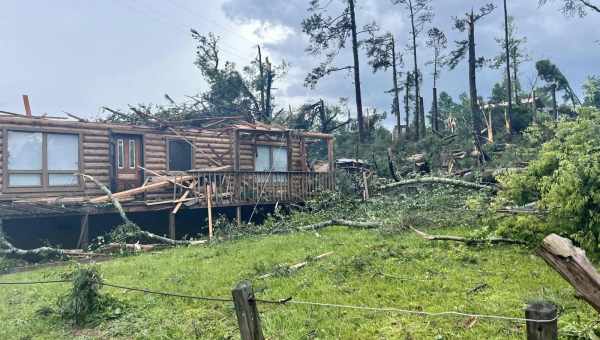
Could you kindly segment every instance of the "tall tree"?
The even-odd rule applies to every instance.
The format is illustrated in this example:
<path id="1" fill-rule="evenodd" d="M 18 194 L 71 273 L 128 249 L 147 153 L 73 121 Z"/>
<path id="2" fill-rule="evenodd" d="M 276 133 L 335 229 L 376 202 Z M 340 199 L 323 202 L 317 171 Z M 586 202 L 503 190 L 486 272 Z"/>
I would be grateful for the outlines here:
<path id="1" fill-rule="evenodd" d="M 519 79 L 519 73 L 520 65 L 530 60 L 530 58 L 524 46 L 527 42 L 527 37 L 518 37 L 518 31 L 513 17 L 508 17 L 508 45 L 507 44 L 504 37 L 495 39 L 503 51 L 503 53 L 495 57 L 491 66 L 493 68 L 498 69 L 505 65 L 506 65 L 506 47 L 508 46 L 508 56 L 510 62 L 511 78 L 510 76 L 511 85 L 509 88 L 507 80 L 506 84 L 507 90 L 511 87 L 514 97 L 516 105 L 521 105 L 520 97 L 521 87 Z"/>
<path id="2" fill-rule="evenodd" d="M 597 2 L 597 0 L 559 0 L 562 4 L 561 9 L 565 15 L 572 16 L 577 15 L 582 17 L 586 15 L 589 10 L 600 13 L 600 3 Z M 555 1 L 553 0 L 539 0 L 540 5 L 544 5 L 548 3 Z"/>
<path id="3" fill-rule="evenodd" d="M 372 34 L 365 42 L 365 46 L 367 51 L 367 55 L 369 59 L 369 64 L 372 68 L 373 72 L 375 73 L 381 70 L 385 70 L 392 69 L 392 89 L 386 92 L 393 94 L 392 111 L 396 118 L 398 137 L 400 133 L 401 119 L 399 93 L 403 88 L 398 81 L 398 77 L 401 76 L 401 72 L 398 72 L 398 67 L 402 67 L 402 55 L 396 52 L 396 46 L 394 36 L 390 33 L 385 33 L 387 34 L 376 36 L 378 35 Z"/>
<path id="4" fill-rule="evenodd" d="M 574 110 L 577 104 L 581 104 L 581 102 L 572 88 L 570 84 L 567 79 L 557 66 L 548 60 L 541 60 L 536 63 L 536 68 L 539 77 L 547 83 L 557 91 L 564 91 L 565 95 L 565 99 L 570 99 Z"/>
<path id="5" fill-rule="evenodd" d="M 504 18 L 504 42 L 505 58 L 506 72 L 507 86 L 508 104 L 507 115 L 506 120 L 509 134 L 512 133 L 512 115 L 513 111 L 512 100 L 512 93 L 511 70 L 510 64 L 511 62 L 510 54 L 509 35 L 509 18 L 508 13 L 507 0 L 503 0 Z"/>
<path id="6" fill-rule="evenodd" d="M 210 89 L 194 98 L 194 105 L 205 115 L 225 116 L 230 115 L 249 115 L 251 120 L 270 121 L 273 103 L 272 86 L 274 81 L 285 74 L 287 66 L 285 62 L 278 66 L 273 68 L 267 57 L 263 63 L 262 55 L 247 66 L 243 67 L 243 72 L 238 71 L 234 63 L 222 60 L 219 45 L 219 38 L 212 33 L 203 35 L 191 29 L 192 37 L 197 42 L 195 64 L 208 84 Z"/>
<path id="7" fill-rule="evenodd" d="M 600 76 L 589 76 L 583 85 L 584 91 L 584 104 L 587 106 L 593 106 L 600 109 Z"/>
<path id="8" fill-rule="evenodd" d="M 411 25 L 411 31 L 410 31 L 412 43 L 410 46 L 413 56 L 414 71 L 413 72 L 414 76 L 415 98 L 415 136 L 417 140 L 425 133 L 425 125 L 423 112 L 425 111 L 420 108 L 420 84 L 421 78 L 419 68 L 417 50 L 418 47 L 417 40 L 421 33 L 423 32 L 425 24 L 430 23 L 433 17 L 431 5 L 432 0 L 393 0 L 393 3 L 404 7 L 408 12 Z"/>
<path id="9" fill-rule="evenodd" d="M 484 65 L 486 61 L 483 57 L 477 58 L 475 44 L 475 25 L 480 20 L 491 13 L 496 8 L 494 4 L 490 3 L 480 8 L 477 14 L 473 11 L 465 13 L 463 18 L 455 18 L 455 28 L 461 32 L 467 31 L 468 39 L 456 42 L 457 48 L 451 54 L 448 63 L 452 70 L 468 55 L 469 90 L 470 104 L 474 141 L 480 155 L 480 160 L 485 161 L 485 155 L 481 146 L 482 116 L 481 108 L 479 107 L 476 77 L 476 73 L 477 67 Z"/>
<path id="10" fill-rule="evenodd" d="M 433 102 L 431 122 L 432 131 L 438 131 L 439 123 L 438 96 L 437 95 L 437 81 L 439 78 L 441 72 L 441 68 L 445 62 L 445 57 L 442 52 L 447 48 L 448 40 L 444 32 L 439 29 L 434 27 L 428 31 L 428 35 L 427 46 L 433 49 L 433 59 L 430 63 L 434 66 L 433 77 Z"/>
<path id="11" fill-rule="evenodd" d="M 352 70 L 354 75 L 355 98 L 360 141 L 365 142 L 368 136 L 364 123 L 360 77 L 360 67 L 358 51 L 359 44 L 354 0 L 340 0 L 343 9 L 334 16 L 327 15 L 327 8 L 333 4 L 331 0 L 322 7 L 320 0 L 311 0 L 308 12 L 313 13 L 302 21 L 302 30 L 309 36 L 310 44 L 306 51 L 313 55 L 325 54 L 325 61 L 311 71 L 305 79 L 305 84 L 314 88 L 320 79 L 332 73 L 344 70 Z M 354 64 L 346 66 L 333 66 L 334 59 L 345 47 L 350 37 Z M 360 33 L 368 33 L 377 29 L 374 24 L 364 26 Z"/>

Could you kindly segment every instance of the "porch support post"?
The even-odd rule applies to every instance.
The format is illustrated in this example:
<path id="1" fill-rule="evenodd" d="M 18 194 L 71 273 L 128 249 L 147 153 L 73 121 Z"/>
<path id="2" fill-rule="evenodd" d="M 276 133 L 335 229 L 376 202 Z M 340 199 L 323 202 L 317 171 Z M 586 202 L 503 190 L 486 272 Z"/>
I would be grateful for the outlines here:
<path id="1" fill-rule="evenodd" d="M 236 209 L 236 222 L 238 227 L 241 226 L 242 222 L 242 208 L 241 206 L 237 206 Z"/>
<path id="2" fill-rule="evenodd" d="M 77 248 L 83 249 L 87 247 L 89 244 L 89 213 L 87 210 L 82 216 L 81 214 L 80 225 L 80 234 L 77 246 Z"/>
<path id="3" fill-rule="evenodd" d="M 176 239 L 176 214 L 170 213 L 169 214 L 169 237 L 172 239 Z"/>
<path id="4" fill-rule="evenodd" d="M 330 184 L 328 189 L 333 190 L 335 189 L 335 168 L 334 147 L 334 139 L 332 138 L 327 139 L 328 160 L 329 166 L 328 170 L 329 174 L 329 178 Z"/>

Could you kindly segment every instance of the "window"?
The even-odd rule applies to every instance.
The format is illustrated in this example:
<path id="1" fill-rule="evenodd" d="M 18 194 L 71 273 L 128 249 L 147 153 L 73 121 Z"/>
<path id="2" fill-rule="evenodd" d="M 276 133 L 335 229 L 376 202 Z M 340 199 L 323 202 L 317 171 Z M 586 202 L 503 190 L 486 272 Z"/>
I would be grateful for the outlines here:
<path id="1" fill-rule="evenodd" d="M 255 171 L 268 172 L 284 172 L 288 171 L 288 149 L 284 147 L 258 145 L 256 150 L 255 167 Z M 285 181 L 285 175 L 274 175 L 273 178 L 276 181 Z"/>
<path id="2" fill-rule="evenodd" d="M 136 143 L 134 139 L 130 139 L 129 142 L 129 168 L 131 169 L 135 169 L 136 167 Z"/>
<path id="3" fill-rule="evenodd" d="M 192 169 L 192 148 L 190 144 L 186 141 L 182 140 L 169 140 L 168 145 L 169 171 L 186 171 Z"/>
<path id="4" fill-rule="evenodd" d="M 123 139 L 118 139 L 117 144 L 118 144 L 117 151 L 117 165 L 119 169 L 123 169 L 124 167 L 124 160 L 125 154 L 124 147 L 124 143 Z"/>
<path id="5" fill-rule="evenodd" d="M 8 181 L 8 186 L 13 188 L 34 187 L 56 187 L 79 186 L 79 178 L 75 174 L 79 169 L 79 135 L 36 132 L 7 131 L 7 147 L 8 155 L 7 159 Z"/>

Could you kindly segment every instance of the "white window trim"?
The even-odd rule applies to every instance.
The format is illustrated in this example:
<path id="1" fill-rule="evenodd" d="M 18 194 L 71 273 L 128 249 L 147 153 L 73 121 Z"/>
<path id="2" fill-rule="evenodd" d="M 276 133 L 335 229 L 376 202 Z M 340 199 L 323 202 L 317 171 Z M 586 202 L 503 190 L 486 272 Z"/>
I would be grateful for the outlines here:
<path id="1" fill-rule="evenodd" d="M 117 142 L 117 166 L 119 169 L 123 169 L 124 167 L 125 158 L 124 149 L 124 143 L 123 139 L 118 139 Z"/>

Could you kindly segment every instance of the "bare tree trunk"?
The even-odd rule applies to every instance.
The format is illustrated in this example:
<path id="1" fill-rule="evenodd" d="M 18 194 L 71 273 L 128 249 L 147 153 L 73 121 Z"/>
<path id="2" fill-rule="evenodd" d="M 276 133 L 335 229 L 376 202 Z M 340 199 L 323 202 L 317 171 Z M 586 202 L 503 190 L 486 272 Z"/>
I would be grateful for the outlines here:
<path id="1" fill-rule="evenodd" d="M 518 66 L 519 66 L 516 59 L 516 56 L 514 56 L 512 65 L 513 69 L 513 79 L 512 79 L 514 91 L 514 96 L 516 105 L 518 108 L 521 104 L 521 99 L 519 93 L 520 89 L 518 77 Z"/>
<path id="2" fill-rule="evenodd" d="M 361 143 L 366 142 L 367 132 L 366 134 L 364 123 L 361 92 L 360 74 L 359 63 L 357 34 L 355 14 L 355 7 L 354 0 L 348 0 L 350 14 L 351 20 L 352 42 L 353 57 L 354 65 L 354 80 L 356 101 L 357 113 L 357 121 L 359 132 L 359 139 Z"/>
<path id="3" fill-rule="evenodd" d="M 266 116 L 265 113 L 265 100 L 264 73 L 264 69 L 262 59 L 262 55 L 260 45 L 257 45 L 258 53 L 259 73 L 260 78 L 259 85 L 260 99 L 260 103 L 261 107 L 260 107 L 262 119 Z"/>
<path id="4" fill-rule="evenodd" d="M 421 118 L 420 120 L 421 124 L 421 132 L 422 130 L 421 136 L 424 137 L 425 137 L 426 133 L 425 122 L 425 117 L 424 104 L 423 97 L 419 97 L 419 106 Z"/>
<path id="5" fill-rule="evenodd" d="M 469 77 L 470 99 L 474 139 L 475 146 L 479 153 L 480 161 L 485 163 L 485 155 L 483 150 L 481 141 L 482 121 L 482 116 L 478 102 L 478 96 L 476 78 L 476 58 L 475 35 L 475 19 L 474 14 L 472 11 L 468 20 L 469 30 L 468 47 L 469 45 Z"/>
<path id="6" fill-rule="evenodd" d="M 556 91 L 557 87 L 556 84 L 552 84 L 551 87 L 552 94 L 553 110 L 554 115 L 556 120 L 560 119 L 559 118 L 558 105 L 557 106 Z"/>
<path id="7" fill-rule="evenodd" d="M 266 88 L 265 111 L 265 118 L 269 120 L 272 118 L 272 108 L 271 99 L 272 83 L 273 79 L 272 66 L 267 56 L 266 61 L 267 67 L 266 84 Z"/>
<path id="8" fill-rule="evenodd" d="M 396 115 L 397 123 L 397 134 L 396 138 L 399 139 L 400 135 L 400 130 L 401 122 L 399 102 L 399 88 L 397 76 L 397 71 L 395 45 L 395 41 L 392 35 L 392 67 L 393 75 L 394 97 L 394 107 L 395 111 L 394 114 Z"/>
<path id="9" fill-rule="evenodd" d="M 410 117 L 409 119 L 410 113 L 409 97 L 410 95 L 410 76 L 408 72 L 405 87 L 405 111 L 406 117 L 405 115 L 406 135 L 406 136 L 408 140 L 410 129 Z"/>
<path id="10" fill-rule="evenodd" d="M 437 89 L 434 85 L 433 90 L 433 104 L 432 123 L 432 127 L 433 131 L 438 132 L 439 130 L 439 114 L 437 93 Z"/>
<path id="11" fill-rule="evenodd" d="M 511 81 L 510 58 L 509 35 L 509 27 L 507 3 L 507 0 L 504 0 L 504 6 L 505 40 L 506 65 L 507 88 L 508 94 L 508 111 L 507 120 L 510 127 L 509 131 L 512 131 L 512 114 L 513 110 L 512 99 L 512 85 Z"/>
<path id="12" fill-rule="evenodd" d="M 415 99 L 415 136 L 416 140 L 419 140 L 421 135 L 421 125 L 420 118 L 421 114 L 420 105 L 420 92 L 419 75 L 417 54 L 416 31 L 414 12 L 413 7 L 412 0 L 408 0 L 410 15 L 412 31 L 412 39 L 413 43 L 412 48 L 413 52 L 414 72 Z"/>

